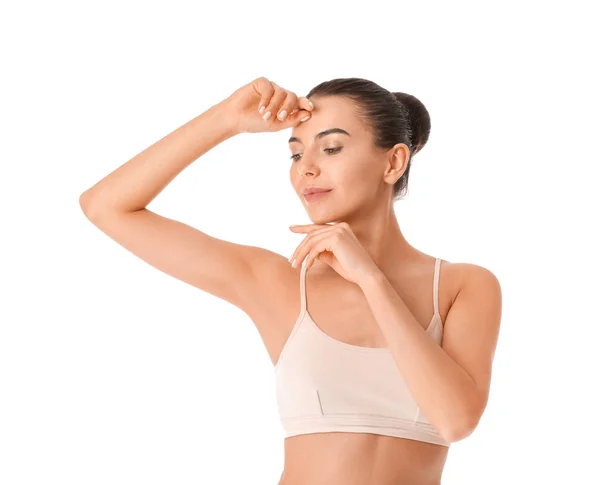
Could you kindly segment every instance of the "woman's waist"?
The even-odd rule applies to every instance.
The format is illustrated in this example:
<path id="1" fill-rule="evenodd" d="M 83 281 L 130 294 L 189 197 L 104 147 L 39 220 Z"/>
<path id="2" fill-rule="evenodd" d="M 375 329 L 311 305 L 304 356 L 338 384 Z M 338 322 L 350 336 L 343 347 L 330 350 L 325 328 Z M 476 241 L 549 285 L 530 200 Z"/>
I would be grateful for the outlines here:
<path id="1" fill-rule="evenodd" d="M 284 470 L 278 485 L 317 485 L 321 483 L 329 485 L 394 485 L 414 483 L 420 485 L 435 485 L 439 483 L 448 452 L 448 447 L 436 444 L 403 438 L 366 433 L 328 432 L 292 436 L 285 439 Z"/>

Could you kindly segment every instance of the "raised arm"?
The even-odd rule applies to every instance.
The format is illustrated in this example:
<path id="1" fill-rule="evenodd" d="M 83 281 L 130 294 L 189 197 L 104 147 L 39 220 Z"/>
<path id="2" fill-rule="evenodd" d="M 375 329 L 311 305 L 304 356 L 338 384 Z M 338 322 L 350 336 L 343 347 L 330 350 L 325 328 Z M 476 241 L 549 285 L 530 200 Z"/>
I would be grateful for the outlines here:
<path id="1" fill-rule="evenodd" d="M 264 78 L 259 78 L 158 141 L 106 176 L 80 196 L 80 205 L 87 218 L 108 236 L 146 262 L 167 274 L 231 303 L 248 313 L 257 300 L 257 292 L 261 291 L 261 271 L 267 271 L 273 262 L 287 259 L 280 255 L 262 248 L 238 244 L 213 237 L 186 224 L 159 215 L 147 209 L 147 205 L 185 168 L 212 148 L 238 133 L 254 131 L 275 131 L 299 123 L 298 118 L 307 114 L 300 108 L 295 110 L 299 112 L 284 122 L 272 118 L 266 122 L 257 109 L 265 101 L 272 110 L 281 106 L 292 112 L 298 103 L 295 95 L 290 97 L 287 91 L 266 89 L 272 84 Z"/>

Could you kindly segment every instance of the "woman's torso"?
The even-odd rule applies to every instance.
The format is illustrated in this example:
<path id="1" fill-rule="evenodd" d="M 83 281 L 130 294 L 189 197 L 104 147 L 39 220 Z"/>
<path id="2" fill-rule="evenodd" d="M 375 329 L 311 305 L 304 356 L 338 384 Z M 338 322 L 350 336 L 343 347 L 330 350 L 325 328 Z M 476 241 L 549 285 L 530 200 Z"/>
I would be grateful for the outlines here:
<path id="1" fill-rule="evenodd" d="M 399 485 L 435 485 L 439 483 L 448 452 L 447 446 L 404 438 L 366 433 L 327 432 L 292 436 L 284 439 L 284 468 L 279 485 L 317 485 L 321 483 L 329 485 Z M 347 281 L 322 262 L 315 261 L 306 276 L 307 308 L 312 318 L 323 332 L 340 341 L 366 347 L 388 347 L 359 286 Z M 256 308 L 250 316 L 256 325 L 274 366 L 276 365 L 300 313 L 301 306 L 299 285 L 301 269 L 278 263 L 266 293 L 271 297 L 255 304 Z M 420 253 L 419 259 L 412 263 L 406 263 L 392 275 L 386 274 L 387 278 L 424 329 L 428 327 L 434 314 L 433 299 L 433 282 L 435 258 Z M 458 290 L 460 277 L 449 262 L 442 261 L 439 274 L 439 314 L 443 323 Z"/>

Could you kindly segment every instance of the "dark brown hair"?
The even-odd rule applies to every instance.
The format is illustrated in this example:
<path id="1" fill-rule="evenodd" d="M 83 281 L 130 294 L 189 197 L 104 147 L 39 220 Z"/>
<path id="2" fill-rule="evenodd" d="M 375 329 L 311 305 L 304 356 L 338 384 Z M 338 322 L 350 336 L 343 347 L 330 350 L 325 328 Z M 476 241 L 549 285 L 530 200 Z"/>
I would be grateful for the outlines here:
<path id="1" fill-rule="evenodd" d="M 372 133 L 375 147 L 382 150 L 388 150 L 398 143 L 404 143 L 409 147 L 410 155 L 407 167 L 403 174 L 394 185 L 393 194 L 394 201 L 402 198 L 406 194 L 409 174 L 413 156 L 425 145 L 429 137 L 431 125 L 429 113 L 423 104 L 414 96 L 400 92 L 391 92 L 371 81 L 360 78 L 337 78 L 320 84 L 311 89 L 306 98 L 312 98 L 330 96 L 341 96 L 349 99 L 356 107 L 356 114 L 370 129 Z"/>

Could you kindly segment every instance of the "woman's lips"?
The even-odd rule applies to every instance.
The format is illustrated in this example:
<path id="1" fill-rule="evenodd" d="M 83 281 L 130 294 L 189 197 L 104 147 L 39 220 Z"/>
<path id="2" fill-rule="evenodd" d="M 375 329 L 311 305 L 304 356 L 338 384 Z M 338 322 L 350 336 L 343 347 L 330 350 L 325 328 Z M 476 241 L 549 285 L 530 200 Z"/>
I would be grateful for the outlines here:
<path id="1" fill-rule="evenodd" d="M 330 193 L 332 189 L 324 192 L 317 192 L 304 195 L 305 201 L 309 202 L 320 199 Z"/>

